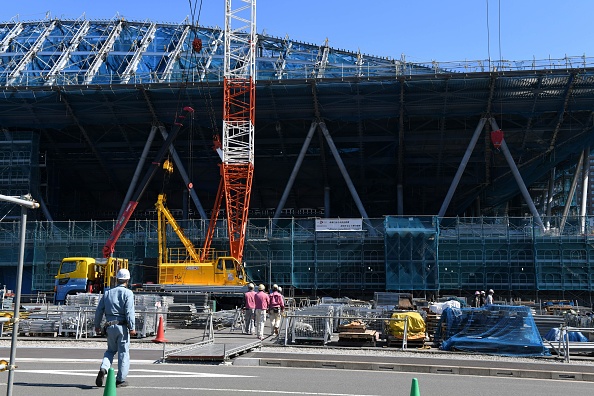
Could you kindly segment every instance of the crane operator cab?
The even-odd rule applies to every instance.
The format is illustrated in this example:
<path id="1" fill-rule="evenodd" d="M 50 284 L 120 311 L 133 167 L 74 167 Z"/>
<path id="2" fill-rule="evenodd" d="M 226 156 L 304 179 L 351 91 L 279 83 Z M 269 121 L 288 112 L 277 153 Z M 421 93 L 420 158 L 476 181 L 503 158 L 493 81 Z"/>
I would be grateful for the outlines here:
<path id="1" fill-rule="evenodd" d="M 223 275 L 224 279 L 223 283 L 226 284 L 241 285 L 245 283 L 245 274 L 243 266 L 235 259 L 232 257 L 219 257 L 217 261 L 216 270 L 216 275 L 220 276 Z"/>

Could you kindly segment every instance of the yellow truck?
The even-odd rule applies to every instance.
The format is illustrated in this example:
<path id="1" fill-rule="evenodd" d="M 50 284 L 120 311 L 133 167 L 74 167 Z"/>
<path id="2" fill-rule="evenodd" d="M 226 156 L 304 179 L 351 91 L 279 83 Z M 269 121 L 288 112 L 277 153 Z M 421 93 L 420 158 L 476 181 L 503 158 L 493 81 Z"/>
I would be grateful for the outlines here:
<path id="1" fill-rule="evenodd" d="M 102 293 L 117 285 L 116 276 L 117 271 L 122 268 L 128 269 L 128 260 L 111 257 L 102 259 L 87 257 L 67 257 L 62 260 L 59 268 L 58 273 L 55 277 L 55 285 L 54 289 L 55 295 L 54 300 L 56 304 L 61 304 L 65 302 L 67 295 L 82 293 Z"/>

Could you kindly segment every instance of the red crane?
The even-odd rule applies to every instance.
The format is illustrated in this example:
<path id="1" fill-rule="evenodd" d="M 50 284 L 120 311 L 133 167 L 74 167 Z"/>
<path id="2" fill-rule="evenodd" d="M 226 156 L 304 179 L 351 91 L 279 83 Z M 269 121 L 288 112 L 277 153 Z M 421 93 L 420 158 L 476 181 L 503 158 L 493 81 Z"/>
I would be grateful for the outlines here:
<path id="1" fill-rule="evenodd" d="M 221 180 L 210 224 L 202 255 L 207 255 L 221 204 L 224 196 L 231 256 L 242 262 L 252 184 L 254 165 L 255 88 L 256 8 L 255 0 L 226 0 L 225 15 L 224 78 L 224 97 L 222 151 Z M 234 4 L 243 3 L 235 8 Z"/>

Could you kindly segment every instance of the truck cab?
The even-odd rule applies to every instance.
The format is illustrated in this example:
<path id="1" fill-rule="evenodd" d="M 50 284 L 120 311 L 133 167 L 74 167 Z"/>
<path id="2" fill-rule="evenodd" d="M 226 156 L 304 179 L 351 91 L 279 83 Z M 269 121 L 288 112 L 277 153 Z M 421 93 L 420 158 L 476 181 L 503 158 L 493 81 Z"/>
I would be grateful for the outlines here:
<path id="1" fill-rule="evenodd" d="M 60 304 L 64 303 L 67 295 L 82 293 L 101 293 L 111 288 L 116 286 L 116 282 L 115 275 L 120 268 L 128 268 L 128 260 L 115 258 L 99 259 L 88 257 L 67 257 L 62 260 L 59 268 L 58 273 L 55 277 L 55 303 Z"/>

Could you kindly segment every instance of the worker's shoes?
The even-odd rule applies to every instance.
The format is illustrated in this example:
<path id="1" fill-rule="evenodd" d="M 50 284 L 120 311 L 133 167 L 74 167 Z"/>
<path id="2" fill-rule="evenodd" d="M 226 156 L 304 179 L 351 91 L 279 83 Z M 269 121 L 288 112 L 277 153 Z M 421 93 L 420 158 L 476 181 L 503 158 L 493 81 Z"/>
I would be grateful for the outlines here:
<path id="1" fill-rule="evenodd" d="M 278 327 L 274 327 L 274 335 L 278 335 L 279 333 L 279 329 Z"/>
<path id="2" fill-rule="evenodd" d="M 96 382 L 95 382 L 97 387 L 102 387 L 104 382 L 105 374 L 106 376 L 107 372 L 105 369 L 101 368 L 98 373 L 98 374 L 96 378 Z"/>
<path id="3" fill-rule="evenodd" d="M 128 382 L 124 381 L 116 381 L 116 387 L 118 388 L 122 387 L 126 387 L 128 386 Z"/>

